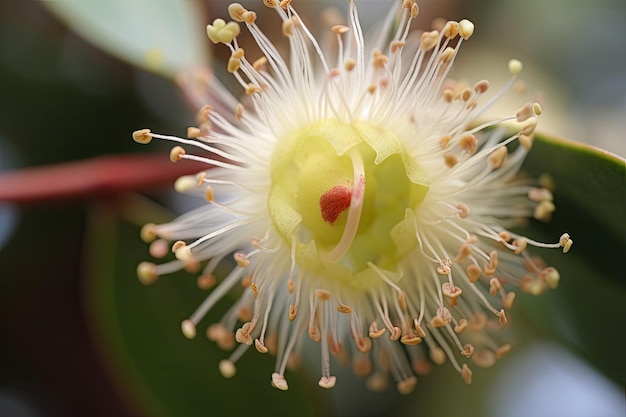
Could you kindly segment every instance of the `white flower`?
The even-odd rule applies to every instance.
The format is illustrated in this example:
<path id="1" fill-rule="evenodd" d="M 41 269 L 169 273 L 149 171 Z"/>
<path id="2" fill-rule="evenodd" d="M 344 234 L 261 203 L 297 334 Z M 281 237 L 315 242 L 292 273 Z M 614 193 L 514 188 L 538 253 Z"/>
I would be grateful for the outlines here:
<path id="1" fill-rule="evenodd" d="M 216 108 L 204 106 L 199 113 L 199 126 L 188 130 L 189 139 L 154 134 L 146 129 L 135 132 L 134 139 L 144 144 L 156 137 L 205 150 L 205 156 L 190 155 L 179 145 L 172 150 L 171 160 L 191 159 L 205 162 L 212 168 L 194 178 L 182 177 L 176 189 L 204 195 L 209 204 L 162 225 L 146 225 L 141 236 L 152 243 L 152 254 L 162 256 L 169 241 L 177 259 L 160 265 L 146 262 L 139 264 L 138 276 L 145 284 L 179 269 L 204 267 L 197 284 L 204 289 L 220 282 L 193 314 L 181 324 L 184 335 L 192 339 L 204 315 L 230 290 L 242 282 L 247 289 L 219 323 L 208 326 L 208 337 L 227 350 L 241 343 L 219 367 L 225 378 L 236 374 L 235 361 L 253 344 L 260 353 L 273 352 L 277 358 L 271 384 L 283 390 L 288 388 L 284 375 L 288 363 L 294 362 L 306 337 L 320 344 L 322 376 L 318 385 L 330 389 L 336 382 L 330 368 L 330 356 L 352 361 L 355 373 L 369 376 L 368 387 L 382 390 L 390 374 L 403 394 L 411 391 L 417 380 L 414 374 L 428 373 L 431 362 L 442 365 L 447 359 L 469 384 L 472 373 L 467 362 L 488 368 L 511 348 L 498 328 L 507 324 L 506 310 L 512 308 L 516 286 L 533 295 L 558 285 L 559 273 L 525 251 L 528 245 L 568 249 L 573 243 L 566 233 L 554 244 L 542 244 L 510 230 L 529 216 L 547 221 L 554 208 L 550 191 L 516 175 L 532 142 L 540 105 L 525 104 L 516 115 L 476 126 L 478 117 L 513 85 L 522 63 L 510 61 L 511 82 L 486 106 L 478 103 L 489 84 L 483 80 L 470 87 L 446 79 L 462 43 L 474 33 L 471 21 L 448 22 L 441 28 L 415 37 L 409 26 L 419 11 L 413 0 L 406 0 L 381 23 L 378 37 L 364 40 L 354 1 L 349 1 L 349 26 L 333 26 L 337 44 L 321 47 L 289 1 L 266 0 L 282 20 L 282 30 L 289 42 L 289 56 L 282 55 L 256 24 L 256 14 L 235 3 L 228 7 L 233 23 L 218 19 L 206 29 L 212 42 L 225 44 L 232 54 L 227 67 L 246 92 L 245 106 L 230 97 L 221 97 Z M 238 44 L 239 24 L 244 23 L 260 47 L 261 58 L 252 63 Z M 503 129 L 485 130 L 506 121 L 517 123 L 516 133 L 509 137 Z M 214 270 L 235 257 L 227 277 L 214 277 Z M 393 40 L 384 41 L 394 31 Z"/>

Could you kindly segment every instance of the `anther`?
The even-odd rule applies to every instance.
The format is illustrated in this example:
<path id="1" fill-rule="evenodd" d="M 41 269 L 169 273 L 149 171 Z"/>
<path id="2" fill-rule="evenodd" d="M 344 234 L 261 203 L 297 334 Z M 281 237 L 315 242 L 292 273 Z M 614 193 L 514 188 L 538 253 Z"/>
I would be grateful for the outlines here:
<path id="1" fill-rule="evenodd" d="M 434 48 L 437 43 L 439 36 L 439 32 L 435 30 L 434 31 L 426 32 L 422 33 L 420 44 L 421 49 L 426 52 Z"/>
<path id="2" fill-rule="evenodd" d="M 508 68 L 511 75 L 516 76 L 520 74 L 523 69 L 523 65 L 521 61 L 514 59 L 513 59 L 508 62 Z"/>
<path id="3" fill-rule="evenodd" d="M 227 71 L 230 73 L 234 73 L 238 71 L 240 68 L 241 63 L 240 59 L 235 59 L 237 58 L 230 57 L 228 61 L 227 67 Z"/>
<path id="4" fill-rule="evenodd" d="M 478 142 L 476 138 L 473 134 L 472 134 L 467 133 L 462 135 L 459 139 L 459 144 L 461 148 L 465 152 L 473 155 L 476 150 Z"/>
<path id="5" fill-rule="evenodd" d="M 292 0 L 281 0 L 279 4 L 282 9 L 286 10 L 289 5 L 290 5 Z"/>
<path id="6" fill-rule="evenodd" d="M 504 296 L 502 306 L 506 309 L 511 309 L 513 306 L 514 301 L 516 296 L 516 292 L 510 291 Z"/>
<path id="7" fill-rule="evenodd" d="M 506 344 L 496 349 L 495 353 L 496 359 L 500 359 L 506 355 L 512 349 L 512 345 L 510 344 Z"/>
<path id="8" fill-rule="evenodd" d="M 216 282 L 216 281 L 215 277 L 211 274 L 206 274 L 198 276 L 197 281 L 197 285 L 199 289 L 201 289 L 205 290 L 210 288 L 214 286 Z"/>
<path id="9" fill-rule="evenodd" d="M 158 237 L 156 225 L 152 223 L 146 223 L 142 228 L 140 232 L 140 239 L 146 243 L 148 243 L 153 241 Z"/>
<path id="10" fill-rule="evenodd" d="M 551 289 L 557 288 L 560 280 L 560 276 L 559 271 L 552 267 L 547 267 L 542 270 L 540 274 L 541 277 Z"/>
<path id="11" fill-rule="evenodd" d="M 535 102 L 534 104 L 533 102 L 533 111 L 536 116 L 538 116 L 542 114 L 542 108 L 540 104 Z"/>
<path id="12" fill-rule="evenodd" d="M 498 278 L 494 277 L 490 279 L 489 284 L 489 291 L 490 295 L 494 296 L 498 295 L 499 292 L 501 288 L 501 284 Z"/>
<path id="13" fill-rule="evenodd" d="M 390 49 L 392 53 L 395 53 L 402 49 L 405 45 L 406 43 L 405 41 L 395 40 L 396 41 L 392 41 L 390 45 Z"/>
<path id="14" fill-rule="evenodd" d="M 249 84 L 246 86 L 245 93 L 247 95 L 252 95 L 261 90 L 260 89 L 258 86 L 257 86 L 253 84 Z"/>
<path id="15" fill-rule="evenodd" d="M 298 308 L 296 305 L 290 304 L 289 308 L 288 317 L 290 321 L 292 321 L 296 318 L 298 310 Z"/>
<path id="16" fill-rule="evenodd" d="M 450 135 L 446 135 L 442 137 L 439 142 L 441 149 L 446 149 L 452 139 L 452 136 Z"/>
<path id="17" fill-rule="evenodd" d="M 256 340 L 254 341 L 256 350 L 260 353 L 266 353 L 268 352 L 268 348 L 258 339 L 254 339 Z"/>
<path id="18" fill-rule="evenodd" d="M 250 262 L 245 253 L 239 252 L 238 252 L 233 255 L 233 257 L 239 267 L 244 268 L 250 265 Z"/>
<path id="19" fill-rule="evenodd" d="M 559 243 L 562 248 L 563 246 L 563 253 L 567 253 L 573 243 L 572 239 L 570 239 L 570 235 L 567 233 L 563 233 L 559 239 Z"/>
<path id="20" fill-rule="evenodd" d="M 502 309 L 496 314 L 498 317 L 498 321 L 501 326 L 505 326 L 508 322 L 504 309 Z"/>
<path id="21" fill-rule="evenodd" d="M 438 347 L 435 347 L 429 350 L 429 356 L 433 363 L 434 363 L 438 365 L 443 365 L 446 361 L 446 355 L 443 349 L 442 349 Z"/>
<path id="22" fill-rule="evenodd" d="M 253 67 L 256 71 L 260 71 L 264 68 L 268 61 L 266 57 L 264 56 L 262 56 L 254 61 L 252 65 Z"/>
<path id="23" fill-rule="evenodd" d="M 244 110 L 244 106 L 240 103 L 238 103 L 236 107 L 236 113 L 235 113 L 237 120 L 241 120 L 241 119 L 243 116 Z"/>
<path id="24" fill-rule="evenodd" d="M 243 14 L 247 11 L 241 4 L 237 3 L 233 3 L 228 6 L 228 11 L 231 18 L 232 19 L 237 22 L 242 22 L 244 21 L 243 16 Z"/>
<path id="25" fill-rule="evenodd" d="M 437 314 L 433 317 L 430 323 L 431 327 L 442 327 L 447 325 L 452 319 L 450 311 L 445 307 L 439 307 L 437 310 Z"/>
<path id="26" fill-rule="evenodd" d="M 236 368 L 233 362 L 229 360 L 221 360 L 218 365 L 219 371 L 221 375 L 225 378 L 229 379 L 235 376 L 236 372 Z"/>
<path id="27" fill-rule="evenodd" d="M 475 84 L 473 88 L 476 93 L 478 94 L 482 94 L 484 93 L 488 90 L 489 86 L 489 82 L 486 80 L 481 80 Z"/>
<path id="28" fill-rule="evenodd" d="M 162 258 L 166 256 L 169 250 L 169 245 L 167 241 L 163 239 L 157 239 L 152 242 L 149 247 L 149 252 L 152 257 L 158 258 Z"/>
<path id="29" fill-rule="evenodd" d="M 459 22 L 459 33 L 463 40 L 468 40 L 473 34 L 475 28 L 473 23 L 466 19 L 464 19 Z"/>
<path id="30" fill-rule="evenodd" d="M 466 271 L 468 278 L 470 282 L 474 283 L 479 279 L 482 274 L 482 270 L 478 265 L 474 264 L 471 264 L 466 267 Z"/>
<path id="31" fill-rule="evenodd" d="M 491 351 L 486 349 L 479 349 L 472 358 L 473 362 L 477 365 L 482 368 L 489 368 L 493 366 L 496 362 L 496 358 L 495 354 Z"/>
<path id="32" fill-rule="evenodd" d="M 203 124 L 209 121 L 209 116 L 213 110 L 213 107 L 210 105 L 203 105 L 198 111 L 196 114 L 196 120 L 198 124 L 199 125 Z"/>
<path id="33" fill-rule="evenodd" d="M 451 62 L 454 57 L 456 53 L 455 49 L 450 47 L 447 47 L 439 56 L 438 60 L 441 62 L 446 63 L 446 64 Z"/>
<path id="34" fill-rule="evenodd" d="M 528 151 L 532 148 L 532 145 L 534 141 L 534 135 L 525 135 L 521 134 L 518 138 L 519 143 Z"/>
<path id="35" fill-rule="evenodd" d="M 461 296 L 462 292 L 462 291 L 458 286 L 454 286 L 451 282 L 446 282 L 442 284 L 442 291 L 443 295 L 451 299 L 456 299 Z"/>
<path id="36" fill-rule="evenodd" d="M 451 168 L 458 164 L 459 161 L 457 157 L 453 154 L 449 152 L 447 152 L 443 155 L 444 157 L 444 161 L 447 167 Z"/>
<path id="37" fill-rule="evenodd" d="M 393 328 L 392 326 L 390 337 L 389 337 L 391 341 L 395 341 L 399 340 L 402 335 L 402 332 L 400 328 L 396 326 L 394 326 Z"/>
<path id="38" fill-rule="evenodd" d="M 349 30 L 349 28 L 347 26 L 343 25 L 335 25 L 331 27 L 331 30 L 335 33 L 339 35 L 341 35 L 348 32 Z"/>
<path id="39" fill-rule="evenodd" d="M 380 337 L 386 332 L 386 328 L 379 329 L 376 322 L 375 321 L 370 324 L 369 331 L 369 337 L 373 339 L 376 339 Z"/>
<path id="40" fill-rule="evenodd" d="M 188 127 L 187 130 L 187 137 L 190 138 L 194 139 L 197 138 L 201 136 L 201 131 L 199 128 L 195 127 Z"/>
<path id="41" fill-rule="evenodd" d="M 421 338 L 415 335 L 411 334 L 406 334 L 401 337 L 400 341 L 404 344 L 409 346 L 416 345 L 422 342 Z"/>
<path id="42" fill-rule="evenodd" d="M 455 95 L 454 90 L 450 89 L 451 88 L 447 88 L 443 90 L 442 93 L 444 99 L 447 103 L 451 103 L 454 98 Z"/>
<path id="43" fill-rule="evenodd" d="M 468 325 L 468 321 L 465 319 L 460 319 L 457 324 L 454 328 L 455 333 L 460 334 L 466 329 Z"/>
<path id="44" fill-rule="evenodd" d="M 283 21 L 282 26 L 282 31 L 283 35 L 288 37 L 292 35 L 293 31 L 294 23 L 292 19 L 288 19 Z"/>
<path id="45" fill-rule="evenodd" d="M 422 327 L 421 327 L 417 318 L 415 318 L 413 322 L 415 332 L 419 337 L 424 338 L 426 337 L 426 334 Z"/>
<path id="46" fill-rule="evenodd" d="M 500 146 L 489 155 L 488 160 L 490 168 L 493 170 L 500 168 L 505 160 L 508 153 L 506 146 Z"/>
<path id="47" fill-rule="evenodd" d="M 452 39 L 458 35 L 459 31 L 459 23 L 454 21 L 448 21 L 444 27 L 442 31 L 443 35 L 449 39 Z"/>
<path id="48" fill-rule="evenodd" d="M 181 329 L 183 334 L 187 339 L 191 339 L 195 338 L 196 334 L 196 327 L 194 323 L 191 320 L 187 319 L 188 320 L 184 320 L 181 324 Z"/>
<path id="49" fill-rule="evenodd" d="M 147 144 L 151 142 L 152 138 L 151 132 L 150 129 L 142 129 L 133 132 L 132 136 L 135 142 L 142 144 Z"/>
<path id="50" fill-rule="evenodd" d="M 283 375 L 281 375 L 277 373 L 272 373 L 272 378 L 271 385 L 276 388 L 280 390 L 284 391 L 288 390 L 288 385 L 286 380 Z"/>
<path id="51" fill-rule="evenodd" d="M 250 289 L 252 290 L 254 298 L 256 299 L 258 298 L 259 292 L 258 288 L 255 283 L 253 283 L 250 285 Z"/>
<path id="52" fill-rule="evenodd" d="M 402 381 L 398 382 L 396 386 L 398 391 L 401 395 L 407 395 L 411 393 L 414 389 L 417 383 L 417 379 L 415 376 L 411 376 L 406 379 Z"/>
<path id="53" fill-rule="evenodd" d="M 137 275 L 140 282 L 145 285 L 149 285 L 153 283 L 158 279 L 158 275 L 155 263 L 147 262 L 140 262 L 137 267 Z"/>
<path id="54" fill-rule="evenodd" d="M 414 19 L 418 17 L 419 13 L 419 8 L 417 4 L 418 3 L 413 3 L 411 7 L 410 17 Z"/>
<path id="55" fill-rule="evenodd" d="M 278 5 L 278 1 L 276 0 L 263 0 L 265 6 L 270 7 L 268 8 L 273 8 L 277 6 Z"/>
<path id="56" fill-rule="evenodd" d="M 549 221 L 553 212 L 554 212 L 556 208 L 554 204 L 550 201 L 544 200 L 538 204 L 535 208 L 533 215 L 534 218 L 541 221 Z M 564 250 L 565 252 L 565 247 Z"/>
<path id="57" fill-rule="evenodd" d="M 449 259 L 444 259 L 440 260 L 439 265 L 437 269 L 437 272 L 442 275 L 448 275 L 451 271 L 452 261 Z"/>
<path id="58" fill-rule="evenodd" d="M 469 344 L 465 344 L 461 353 L 464 357 L 469 358 L 473 355 L 475 351 L 475 347 L 473 345 Z"/>
<path id="59" fill-rule="evenodd" d="M 356 62 L 354 59 L 350 58 L 347 58 L 344 64 L 344 69 L 349 72 L 351 72 L 356 66 Z"/>
<path id="60" fill-rule="evenodd" d="M 336 382 L 336 378 L 335 376 L 331 376 L 327 377 L 323 376 L 319 381 L 318 384 L 321 388 L 329 389 L 334 387 Z"/>
<path id="61" fill-rule="evenodd" d="M 346 305 L 341 304 L 336 307 L 337 311 L 341 313 L 348 314 L 352 312 L 352 308 Z"/>
<path id="62" fill-rule="evenodd" d="M 205 200 L 208 202 L 213 202 L 215 197 L 214 190 L 211 186 L 207 186 L 205 190 Z"/>
<path id="63" fill-rule="evenodd" d="M 372 344 L 371 339 L 367 337 L 360 337 L 354 342 L 356 342 L 356 346 L 359 351 L 363 353 L 367 353 L 371 350 Z"/>
<path id="64" fill-rule="evenodd" d="M 176 162 L 182 159 L 182 155 L 186 153 L 184 149 L 180 146 L 176 146 L 171 149 L 170 154 L 170 161 L 172 162 Z"/>
<path id="65" fill-rule="evenodd" d="M 455 207 L 458 211 L 459 217 L 464 219 L 468 217 L 470 213 L 470 209 L 466 205 L 462 203 L 459 203 L 455 205 Z"/>
<path id="66" fill-rule="evenodd" d="M 537 202 L 546 201 L 552 201 L 553 199 L 553 195 L 551 191 L 545 188 L 538 188 L 532 187 L 528 192 L 528 198 L 533 201 Z"/>
<path id="67" fill-rule="evenodd" d="M 234 38 L 240 34 L 240 28 L 237 23 L 232 21 L 227 23 L 221 19 L 215 19 L 212 25 L 207 25 L 206 29 L 208 37 L 214 44 L 221 43 L 228 44 L 232 42 Z"/>
<path id="68" fill-rule="evenodd" d="M 463 364 L 462 367 L 461 375 L 463 379 L 466 384 L 471 384 L 472 380 L 472 372 L 469 367 L 465 364 Z"/>
<path id="69" fill-rule="evenodd" d="M 192 256 L 190 248 L 182 241 L 176 241 L 172 247 L 172 251 L 177 259 L 183 261 L 188 261 L 192 260 L 193 256 Z"/>
<path id="70" fill-rule="evenodd" d="M 322 301 L 326 301 L 330 300 L 331 297 L 331 293 L 329 291 L 321 289 L 316 289 L 315 291 L 315 295 L 318 299 Z"/>

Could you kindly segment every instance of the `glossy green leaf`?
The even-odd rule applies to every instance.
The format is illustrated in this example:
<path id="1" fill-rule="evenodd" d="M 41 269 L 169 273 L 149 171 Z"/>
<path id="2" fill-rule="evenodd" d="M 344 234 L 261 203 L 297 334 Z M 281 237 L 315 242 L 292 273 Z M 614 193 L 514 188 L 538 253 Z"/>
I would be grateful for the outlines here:
<path id="1" fill-rule="evenodd" d="M 208 42 L 203 35 L 206 23 L 202 18 L 202 3 L 198 1 L 180 0 L 67 0 L 61 1 L 41 0 L 42 3 L 69 25 L 72 30 L 99 47 L 117 57 L 139 67 L 169 78 L 185 70 L 207 64 L 208 60 L 207 46 Z"/>

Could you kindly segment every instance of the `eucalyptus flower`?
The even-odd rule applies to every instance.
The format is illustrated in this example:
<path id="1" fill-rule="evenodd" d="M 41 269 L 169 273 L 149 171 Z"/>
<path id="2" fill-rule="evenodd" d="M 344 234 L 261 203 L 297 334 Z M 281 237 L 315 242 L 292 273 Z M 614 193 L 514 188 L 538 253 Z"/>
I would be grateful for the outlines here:
<path id="1" fill-rule="evenodd" d="M 227 68 L 244 92 L 241 102 L 215 83 L 215 102 L 200 108 L 197 125 L 188 129 L 187 138 L 161 135 L 142 128 L 132 135 L 139 144 L 161 139 L 177 143 L 170 153 L 171 161 L 194 160 L 206 163 L 207 171 L 178 179 L 175 189 L 199 195 L 207 203 L 167 224 L 147 224 L 140 233 L 155 257 L 164 257 L 170 247 L 177 259 L 164 263 L 142 262 L 137 274 L 145 285 L 183 268 L 197 274 L 200 288 L 213 288 L 203 303 L 181 324 L 184 336 L 194 338 L 204 316 L 226 295 L 244 286 L 240 297 L 218 322 L 207 326 L 207 337 L 232 354 L 218 364 L 225 378 L 235 376 L 237 360 L 250 348 L 277 356 L 271 383 L 278 389 L 287 390 L 286 368 L 297 363 L 306 338 L 320 345 L 321 388 L 332 388 L 337 381 L 331 370 L 331 355 L 340 363 L 351 363 L 356 374 L 366 376 L 368 388 L 384 390 L 391 375 L 401 393 L 411 393 L 419 375 L 428 373 L 433 364 L 451 363 L 466 383 L 472 382 L 471 366 L 490 367 L 512 348 L 506 328 L 517 290 L 536 295 L 559 285 L 559 272 L 531 253 L 534 247 L 570 250 L 570 235 L 555 236 L 555 243 L 541 243 L 518 232 L 530 217 L 547 222 L 555 208 L 548 181 L 519 176 L 519 169 L 531 146 L 541 107 L 536 103 L 524 103 L 517 112 L 497 120 L 482 120 L 486 110 L 497 106 L 499 98 L 514 89 L 523 64 L 515 59 L 508 62 L 511 80 L 486 103 L 481 103 L 490 86 L 484 79 L 471 86 L 448 77 L 461 45 L 473 35 L 474 25 L 468 20 L 442 22 L 437 29 L 418 33 L 410 29 L 420 10 L 414 0 L 399 0 L 371 37 L 364 37 L 355 1 L 349 0 L 348 24 L 331 26 L 333 43 L 318 41 L 289 0 L 264 0 L 265 5 L 276 10 L 289 45 L 288 53 L 280 50 L 263 32 L 255 13 L 234 2 L 228 7 L 231 21 L 217 19 L 206 28 L 210 40 L 231 50 Z M 238 43 L 241 25 L 247 28 L 261 52 L 244 50 Z M 232 265 L 226 277 L 215 272 L 225 265 Z"/>

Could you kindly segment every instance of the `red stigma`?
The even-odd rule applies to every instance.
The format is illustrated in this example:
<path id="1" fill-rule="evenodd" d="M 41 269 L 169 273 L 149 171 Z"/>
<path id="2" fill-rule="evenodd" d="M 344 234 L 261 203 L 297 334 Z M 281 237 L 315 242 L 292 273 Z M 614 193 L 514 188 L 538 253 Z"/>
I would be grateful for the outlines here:
<path id="1" fill-rule="evenodd" d="M 341 213 L 350 207 L 352 195 L 351 189 L 348 187 L 340 185 L 336 185 L 322 195 L 319 202 L 323 219 L 332 226 Z"/>

